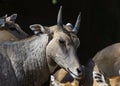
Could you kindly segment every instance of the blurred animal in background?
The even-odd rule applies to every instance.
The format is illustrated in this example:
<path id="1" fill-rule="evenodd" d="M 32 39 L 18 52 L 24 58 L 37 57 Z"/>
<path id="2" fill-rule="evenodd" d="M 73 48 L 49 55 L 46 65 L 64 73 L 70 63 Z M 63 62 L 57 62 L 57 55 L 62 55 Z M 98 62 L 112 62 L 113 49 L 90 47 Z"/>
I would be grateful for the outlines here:
<path id="1" fill-rule="evenodd" d="M 98 67 L 98 68 L 103 75 L 104 73 L 104 76 L 106 80 L 106 82 L 112 86 L 119 86 L 120 86 L 120 84 L 118 85 L 117 84 L 119 83 L 116 83 L 116 85 L 112 85 L 111 81 L 112 82 L 120 82 L 119 79 L 120 81 L 120 43 L 116 43 L 114 44 L 109 46 L 103 49 L 96 54 L 93 58 L 93 60 Z"/>
<path id="2" fill-rule="evenodd" d="M 23 31 L 17 23 L 15 23 L 16 17 L 17 19 L 17 14 L 11 14 L 13 15 L 9 16 L 6 15 L 0 18 L 0 40 L 3 41 L 11 41 L 18 40 L 28 37 L 28 34 Z"/>

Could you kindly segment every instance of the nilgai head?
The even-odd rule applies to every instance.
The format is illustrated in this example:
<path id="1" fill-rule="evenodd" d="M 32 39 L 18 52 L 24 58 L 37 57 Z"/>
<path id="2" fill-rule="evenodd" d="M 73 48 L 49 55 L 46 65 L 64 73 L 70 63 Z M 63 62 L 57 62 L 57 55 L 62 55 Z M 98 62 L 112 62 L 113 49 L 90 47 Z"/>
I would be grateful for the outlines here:
<path id="1" fill-rule="evenodd" d="M 35 34 L 39 35 L 40 34 L 44 33 L 48 34 L 49 38 L 49 42 L 46 48 L 46 55 L 49 67 L 51 72 L 53 72 L 57 65 L 58 65 L 66 70 L 75 78 L 80 78 L 80 77 L 82 74 L 82 67 L 79 62 L 77 58 L 78 58 L 76 53 L 77 51 L 77 49 L 80 43 L 79 39 L 76 34 L 77 34 L 79 28 L 80 22 L 80 14 L 79 14 L 75 25 L 73 28 L 72 24 L 69 23 L 65 25 L 63 25 L 62 20 L 62 7 L 60 7 L 60 9 L 58 13 L 57 21 L 57 25 L 56 25 L 49 27 L 45 27 L 39 24 L 36 24 L 30 25 L 31 30 L 33 30 Z"/>

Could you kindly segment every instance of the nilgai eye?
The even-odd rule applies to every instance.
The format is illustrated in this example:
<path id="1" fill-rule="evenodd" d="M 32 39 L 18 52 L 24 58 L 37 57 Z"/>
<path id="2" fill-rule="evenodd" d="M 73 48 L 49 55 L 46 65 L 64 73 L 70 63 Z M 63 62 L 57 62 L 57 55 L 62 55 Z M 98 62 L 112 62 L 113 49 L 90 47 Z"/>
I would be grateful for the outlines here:
<path id="1" fill-rule="evenodd" d="M 63 40 L 59 40 L 60 45 L 61 44 L 65 44 L 65 41 Z"/>

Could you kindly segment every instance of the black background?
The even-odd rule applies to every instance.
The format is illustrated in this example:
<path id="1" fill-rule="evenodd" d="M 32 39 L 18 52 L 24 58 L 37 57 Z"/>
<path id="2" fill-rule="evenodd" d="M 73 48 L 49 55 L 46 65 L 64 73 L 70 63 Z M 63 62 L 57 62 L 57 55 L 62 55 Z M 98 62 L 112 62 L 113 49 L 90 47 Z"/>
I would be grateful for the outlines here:
<path id="1" fill-rule="evenodd" d="M 67 22 L 71 22 L 73 24 L 75 23 L 77 16 L 79 12 L 82 12 L 82 16 L 80 29 L 78 35 L 80 39 L 81 43 L 79 48 L 78 51 L 78 55 L 80 60 L 82 64 L 84 64 L 91 58 L 100 50 L 109 45 L 120 41 L 120 0 L 56 0 L 59 2 L 58 3 L 54 5 L 52 4 L 52 0 L 0 0 L 0 16 L 2 16 L 6 14 L 10 15 L 14 13 L 17 13 L 18 15 L 16 22 L 23 28 L 23 30 L 30 34 L 32 34 L 32 33 L 29 28 L 30 23 L 31 24 L 38 23 L 43 25 L 50 26 L 56 24 L 56 21 L 57 13 L 61 4 L 63 7 L 63 23 L 66 24 Z"/>

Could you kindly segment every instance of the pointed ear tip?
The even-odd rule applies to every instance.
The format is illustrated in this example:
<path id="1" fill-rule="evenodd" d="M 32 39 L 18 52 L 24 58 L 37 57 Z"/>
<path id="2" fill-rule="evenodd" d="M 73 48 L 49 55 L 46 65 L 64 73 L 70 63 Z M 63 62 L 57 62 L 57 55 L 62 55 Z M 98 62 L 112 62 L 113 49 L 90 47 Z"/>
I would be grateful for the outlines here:
<path id="1" fill-rule="evenodd" d="M 5 17 L 9 16 L 7 15 L 9 14 L 5 14 Z"/>
<path id="2" fill-rule="evenodd" d="M 41 26 L 40 24 L 33 24 L 28 26 L 30 27 L 28 28 L 32 28 L 36 26 L 42 27 Z"/>
<path id="3" fill-rule="evenodd" d="M 12 16 L 17 17 L 17 13 L 15 13 L 10 16 Z"/>
<path id="4" fill-rule="evenodd" d="M 41 25 L 39 24 L 33 24 L 33 26 L 41 27 Z"/>

